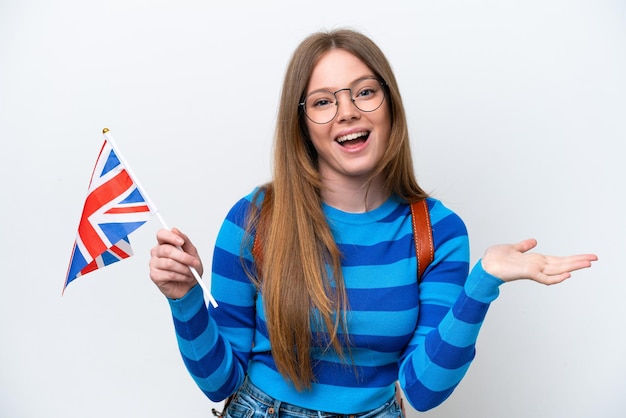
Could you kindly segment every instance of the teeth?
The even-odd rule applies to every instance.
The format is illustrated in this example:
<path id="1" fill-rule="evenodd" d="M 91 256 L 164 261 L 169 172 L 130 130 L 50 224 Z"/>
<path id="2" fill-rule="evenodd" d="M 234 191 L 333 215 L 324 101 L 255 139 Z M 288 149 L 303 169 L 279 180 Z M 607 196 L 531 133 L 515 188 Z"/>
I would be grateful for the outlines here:
<path id="1" fill-rule="evenodd" d="M 337 142 L 341 143 L 359 138 L 365 136 L 369 133 L 365 132 L 357 132 L 359 133 L 354 133 L 343 136 L 337 138 Z"/>

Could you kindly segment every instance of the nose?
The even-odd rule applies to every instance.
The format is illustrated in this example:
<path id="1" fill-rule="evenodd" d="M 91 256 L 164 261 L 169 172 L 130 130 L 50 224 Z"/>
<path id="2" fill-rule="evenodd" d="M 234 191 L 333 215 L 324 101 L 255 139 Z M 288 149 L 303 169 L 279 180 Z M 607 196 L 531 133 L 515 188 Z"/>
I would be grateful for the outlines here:
<path id="1" fill-rule="evenodd" d="M 337 105 L 337 120 L 340 121 L 358 119 L 360 116 L 359 110 L 357 109 L 352 100 L 352 94 L 351 89 L 347 88 L 335 92 L 336 101 Z M 341 98 L 338 96 L 341 95 Z"/>

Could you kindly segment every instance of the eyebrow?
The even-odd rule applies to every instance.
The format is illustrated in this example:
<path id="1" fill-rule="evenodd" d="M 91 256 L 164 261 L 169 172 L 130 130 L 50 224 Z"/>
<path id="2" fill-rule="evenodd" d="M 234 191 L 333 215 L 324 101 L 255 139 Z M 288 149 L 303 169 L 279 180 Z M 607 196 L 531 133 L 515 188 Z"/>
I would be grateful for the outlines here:
<path id="1" fill-rule="evenodd" d="M 305 96 L 308 96 L 314 93 L 321 92 L 332 92 L 330 93 L 336 92 L 342 90 L 346 88 L 350 88 L 356 83 L 366 79 L 374 79 L 378 80 L 378 77 L 373 74 L 369 75 L 367 75 L 359 77 L 353 80 L 349 85 L 349 87 L 343 87 L 337 90 L 334 90 L 328 87 L 316 89 L 308 92 L 305 92 Z"/>

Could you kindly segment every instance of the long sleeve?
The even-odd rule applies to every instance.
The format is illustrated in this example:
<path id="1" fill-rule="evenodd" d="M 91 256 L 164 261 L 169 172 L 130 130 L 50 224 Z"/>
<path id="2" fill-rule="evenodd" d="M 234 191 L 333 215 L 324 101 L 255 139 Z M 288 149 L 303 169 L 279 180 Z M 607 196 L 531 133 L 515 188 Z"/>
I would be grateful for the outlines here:
<path id="1" fill-rule="evenodd" d="M 498 296 L 501 280 L 485 272 L 479 262 L 468 277 L 468 244 L 464 226 L 460 218 L 452 213 L 442 218 L 436 218 L 433 222 L 434 237 L 436 249 L 435 260 L 426 271 L 419 289 L 419 301 L 420 311 L 417 329 L 402 357 L 399 375 L 399 379 L 410 404 L 417 410 L 424 411 L 432 408 L 443 402 L 454 390 L 466 373 L 475 355 L 475 346 L 481 326 L 490 304 Z M 435 210 L 434 217 L 438 216 Z"/>

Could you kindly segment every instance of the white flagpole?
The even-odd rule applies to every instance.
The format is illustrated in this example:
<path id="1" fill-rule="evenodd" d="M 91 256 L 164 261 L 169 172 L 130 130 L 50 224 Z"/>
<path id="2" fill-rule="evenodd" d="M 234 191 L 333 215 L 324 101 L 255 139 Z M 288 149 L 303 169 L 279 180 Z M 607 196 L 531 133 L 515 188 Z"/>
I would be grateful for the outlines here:
<path id="1" fill-rule="evenodd" d="M 163 228 L 170 230 L 154 204 L 139 181 L 119 150 L 107 127 L 103 129 L 103 134 L 105 138 L 109 143 L 131 178 L 139 190 L 142 195 L 146 200 L 151 212 L 158 218 Z M 202 289 L 204 294 L 209 300 L 213 307 L 217 308 L 219 306 L 203 282 L 199 274 L 195 268 L 191 266 L 188 267 L 196 280 Z M 177 247 L 181 250 L 183 248 Z"/>

